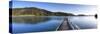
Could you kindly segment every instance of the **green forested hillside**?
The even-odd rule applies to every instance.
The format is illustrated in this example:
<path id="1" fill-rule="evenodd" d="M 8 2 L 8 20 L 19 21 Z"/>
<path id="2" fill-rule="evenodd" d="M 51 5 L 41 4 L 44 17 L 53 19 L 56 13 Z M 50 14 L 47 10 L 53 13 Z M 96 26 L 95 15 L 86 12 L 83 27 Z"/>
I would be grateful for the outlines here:
<path id="1" fill-rule="evenodd" d="M 27 15 L 40 16 L 67 16 L 74 15 L 70 13 L 58 12 L 52 12 L 47 10 L 34 7 L 26 7 L 24 8 L 12 8 L 12 14 L 13 16 L 17 16 L 24 15 L 22 16 Z M 10 9 L 11 11 L 11 8 Z M 51 9 L 52 9 L 52 8 L 51 7 Z"/>

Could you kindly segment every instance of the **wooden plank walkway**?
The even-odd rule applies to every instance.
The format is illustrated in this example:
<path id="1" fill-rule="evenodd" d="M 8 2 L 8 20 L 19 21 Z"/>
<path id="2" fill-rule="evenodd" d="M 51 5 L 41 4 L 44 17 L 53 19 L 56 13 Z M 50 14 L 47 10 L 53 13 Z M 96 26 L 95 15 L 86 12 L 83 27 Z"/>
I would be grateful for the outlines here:
<path id="1" fill-rule="evenodd" d="M 58 28 L 57 31 L 62 30 L 72 30 L 72 28 L 69 23 L 68 20 L 68 18 L 64 18 L 64 19 L 61 24 Z"/>

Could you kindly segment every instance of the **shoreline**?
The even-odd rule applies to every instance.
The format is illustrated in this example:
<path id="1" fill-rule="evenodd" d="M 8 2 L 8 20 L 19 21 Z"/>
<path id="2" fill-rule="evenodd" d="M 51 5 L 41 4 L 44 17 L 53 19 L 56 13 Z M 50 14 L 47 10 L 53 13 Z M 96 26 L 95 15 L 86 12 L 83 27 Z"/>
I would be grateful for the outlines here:
<path id="1" fill-rule="evenodd" d="M 13 15 L 9 17 L 23 17 L 32 16 L 36 16 L 34 15 L 25 15 L 13 16 Z"/>
<path id="2" fill-rule="evenodd" d="M 38 17 L 44 17 L 44 16 L 40 16 L 30 15 L 21 15 L 15 16 L 13 15 L 8 17 L 28 17 L 32 16 L 35 17 L 33 16 Z M 81 16 L 73 16 L 76 17 L 83 17 Z M 45 16 L 46 17 L 53 17 L 51 16 Z M 70 15 L 69 17 L 71 17 Z"/>

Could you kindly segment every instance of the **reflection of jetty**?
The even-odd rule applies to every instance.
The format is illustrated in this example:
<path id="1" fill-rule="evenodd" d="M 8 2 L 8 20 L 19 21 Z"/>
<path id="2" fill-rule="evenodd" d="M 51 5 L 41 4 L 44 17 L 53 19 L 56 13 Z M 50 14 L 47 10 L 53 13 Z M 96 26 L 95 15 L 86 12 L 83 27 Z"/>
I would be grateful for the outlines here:
<path id="1" fill-rule="evenodd" d="M 69 22 L 68 18 L 65 17 L 60 25 L 61 26 L 58 26 L 57 30 L 56 28 L 57 31 L 62 30 L 78 30 L 80 28 L 75 24 L 71 24 L 73 23 Z"/>

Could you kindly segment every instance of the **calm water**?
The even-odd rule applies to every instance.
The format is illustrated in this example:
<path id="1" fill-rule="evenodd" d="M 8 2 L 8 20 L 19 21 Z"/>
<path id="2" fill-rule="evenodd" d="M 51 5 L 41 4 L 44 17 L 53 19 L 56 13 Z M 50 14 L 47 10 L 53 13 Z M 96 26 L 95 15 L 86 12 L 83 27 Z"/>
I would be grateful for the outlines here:
<path id="1" fill-rule="evenodd" d="M 35 17 L 31 16 L 29 17 L 12 17 L 12 32 L 15 33 L 22 33 L 33 32 L 37 32 L 50 31 L 55 31 L 57 28 L 61 23 L 64 17 L 57 16 L 45 17 Z M 81 17 L 77 16 L 77 17 L 70 16 L 66 18 L 70 19 L 68 20 L 71 22 L 76 25 L 81 29 L 93 29 L 97 28 L 97 23 L 96 19 L 92 16 L 79 16 Z M 11 25 L 11 24 L 10 23 L 10 25 Z"/>
<path id="2" fill-rule="evenodd" d="M 71 17 L 70 16 L 69 21 L 76 25 L 81 29 L 96 29 L 97 27 L 97 19 L 93 16 L 79 16 L 81 17 L 77 16 L 79 17 Z"/>

